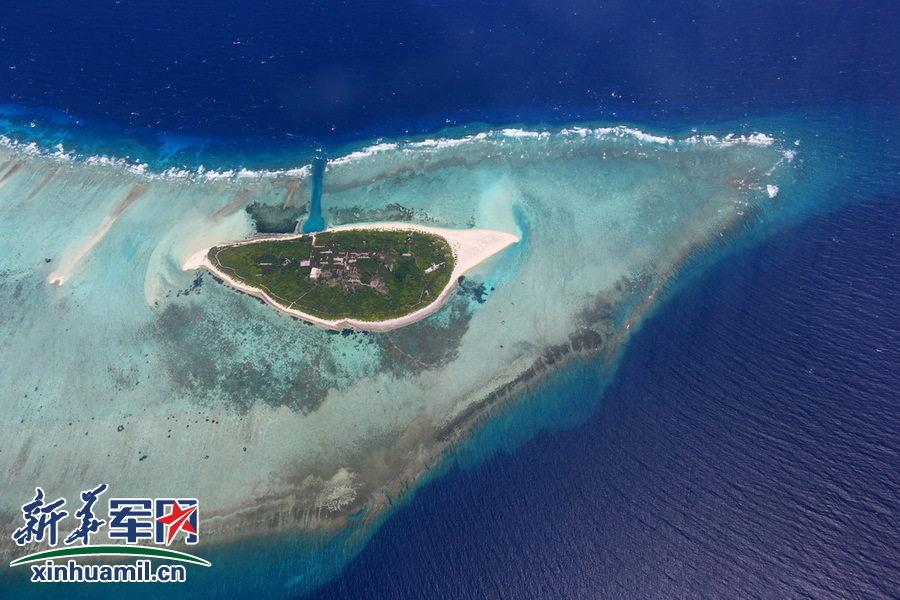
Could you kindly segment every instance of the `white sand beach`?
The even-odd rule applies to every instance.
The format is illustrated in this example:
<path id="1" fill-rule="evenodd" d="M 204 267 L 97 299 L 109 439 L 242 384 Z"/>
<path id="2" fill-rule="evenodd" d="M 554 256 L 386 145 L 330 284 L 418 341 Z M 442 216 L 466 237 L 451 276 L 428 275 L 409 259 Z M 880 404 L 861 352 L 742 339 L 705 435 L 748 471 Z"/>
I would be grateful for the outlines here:
<path id="1" fill-rule="evenodd" d="M 489 229 L 473 229 L 459 230 L 404 223 L 377 223 L 352 224 L 335 227 L 328 231 L 355 230 L 408 230 L 439 235 L 449 243 L 454 254 L 455 266 L 448 283 L 434 301 L 428 305 L 402 317 L 380 321 L 367 321 L 355 319 L 327 320 L 280 304 L 264 291 L 241 282 L 218 269 L 208 258 L 210 247 L 199 250 L 183 263 L 182 270 L 186 271 L 204 268 L 234 288 L 261 299 L 281 312 L 331 330 L 341 330 L 350 328 L 362 331 L 381 332 L 393 330 L 416 322 L 436 312 L 457 286 L 459 277 L 509 246 L 519 241 L 519 237 L 506 232 Z M 310 233 L 256 237 L 233 244 L 239 245 L 268 240 L 286 240 L 315 235 Z"/>

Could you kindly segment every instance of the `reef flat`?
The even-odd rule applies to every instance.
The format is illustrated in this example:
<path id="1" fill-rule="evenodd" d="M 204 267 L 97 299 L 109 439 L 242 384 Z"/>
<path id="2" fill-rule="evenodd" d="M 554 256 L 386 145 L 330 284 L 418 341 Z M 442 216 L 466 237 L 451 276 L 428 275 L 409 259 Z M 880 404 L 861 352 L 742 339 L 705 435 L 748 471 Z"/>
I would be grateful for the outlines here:
<path id="1" fill-rule="evenodd" d="M 665 289 L 673 273 L 688 257 L 717 244 L 753 214 L 778 208 L 803 162 L 794 141 L 754 131 L 658 135 L 627 127 L 578 125 L 560 129 L 492 129 L 463 135 L 376 142 L 327 161 L 321 206 L 330 223 L 355 214 L 377 223 L 399 213 L 410 223 L 456 230 L 493 230 L 520 240 L 492 260 L 473 267 L 437 312 L 411 325 L 379 335 L 339 334 L 295 321 L 182 267 L 197 252 L 257 234 L 247 207 L 298 205 L 308 187 L 309 166 L 280 171 L 208 171 L 197 168 L 158 173 L 120 159 L 45 153 L 7 141 L 0 151 L 0 200 L 5 216 L 0 237 L 0 346 L 2 403 L 0 469 L 8 474 L 1 494 L 5 506 L 18 506 L 37 484 L 57 495 L 74 497 L 86 482 L 106 482 L 122 496 L 182 494 L 203 499 L 205 541 L 236 539 L 250 522 L 255 530 L 339 528 L 362 511 L 369 520 L 400 496 L 494 408 L 574 355 L 612 356 Z M 19 515 L 0 515 L 9 526 Z"/>

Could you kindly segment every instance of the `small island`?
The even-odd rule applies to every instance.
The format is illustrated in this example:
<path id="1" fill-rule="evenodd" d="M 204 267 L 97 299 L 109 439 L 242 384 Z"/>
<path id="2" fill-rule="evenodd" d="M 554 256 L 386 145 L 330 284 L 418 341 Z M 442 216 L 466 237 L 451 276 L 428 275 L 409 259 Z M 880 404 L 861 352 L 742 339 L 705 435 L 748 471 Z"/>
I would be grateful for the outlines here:
<path id="1" fill-rule="evenodd" d="M 317 233 L 268 236 L 219 245 L 199 251 L 184 264 L 184 269 L 206 268 L 216 277 L 234 288 L 260 298 L 278 310 L 329 329 L 354 329 L 372 331 L 386 331 L 415 322 L 435 312 L 456 286 L 462 274 L 519 239 L 514 235 L 499 231 L 481 229 L 455 230 L 398 223 L 382 223 L 340 227 Z"/>
<path id="2" fill-rule="evenodd" d="M 416 231 L 390 230 L 347 230 L 326 232 L 279 240 L 267 240 L 254 243 L 213 247 L 207 256 L 216 269 L 246 284 L 264 291 L 280 304 L 324 319 L 359 318 L 366 320 L 388 320 L 408 314 L 433 302 L 448 283 L 455 262 L 450 245 L 438 235 Z"/>

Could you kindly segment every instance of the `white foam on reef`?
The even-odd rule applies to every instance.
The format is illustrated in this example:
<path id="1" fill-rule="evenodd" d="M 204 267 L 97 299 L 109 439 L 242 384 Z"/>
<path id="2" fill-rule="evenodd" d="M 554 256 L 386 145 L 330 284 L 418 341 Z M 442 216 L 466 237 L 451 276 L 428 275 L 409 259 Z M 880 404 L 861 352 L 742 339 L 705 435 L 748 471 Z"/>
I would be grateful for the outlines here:
<path id="1" fill-rule="evenodd" d="M 418 151 L 435 152 L 477 143 L 501 145 L 513 140 L 592 139 L 596 140 L 613 139 L 633 140 L 639 144 L 663 145 L 694 144 L 722 147 L 741 145 L 764 147 L 774 144 L 776 140 L 773 136 L 763 133 L 738 134 L 730 133 L 724 135 L 700 134 L 679 138 L 649 133 L 637 128 L 621 125 L 596 127 L 572 126 L 553 131 L 507 127 L 461 136 L 378 142 L 327 160 L 327 167 L 337 167 L 364 161 L 372 156 L 398 151 L 407 154 Z M 284 169 L 251 169 L 243 168 L 209 169 L 202 164 L 194 168 L 174 167 L 155 172 L 147 163 L 136 162 L 129 157 L 115 157 L 104 155 L 79 156 L 59 144 L 50 151 L 43 150 L 34 142 L 24 143 L 0 134 L 0 145 L 31 156 L 43 156 L 62 161 L 82 160 L 88 165 L 120 169 L 150 180 L 160 179 L 206 181 L 234 181 L 285 177 L 302 179 L 311 176 L 312 168 L 310 164 Z"/>
<path id="2" fill-rule="evenodd" d="M 532 131 L 514 128 L 506 128 L 499 131 L 500 135 L 510 138 L 512 138 L 546 139 L 550 137 L 550 133 L 546 131 Z"/>
<path id="3" fill-rule="evenodd" d="M 423 149 L 438 150 L 457 147 L 477 142 L 488 140 L 490 135 L 489 131 L 476 134 L 468 135 L 456 138 L 432 138 L 404 143 L 401 147 L 402 151 L 408 153 L 416 150 Z"/>
<path id="4" fill-rule="evenodd" d="M 24 143 L 4 135 L 0 135 L 0 145 L 6 148 L 17 151 L 24 155 L 35 156 L 43 154 L 43 152 L 35 142 Z"/>
<path id="5" fill-rule="evenodd" d="M 728 147 L 740 145 L 766 147 L 775 143 L 776 139 L 768 134 L 757 132 L 746 134 L 729 133 L 724 135 L 699 134 L 678 138 L 654 134 L 632 127 L 619 125 L 598 127 L 575 126 L 563 128 L 556 131 L 515 128 L 502 128 L 451 138 L 430 138 L 387 143 L 381 141 L 377 143 L 329 160 L 327 164 L 331 167 L 343 166 L 364 161 L 372 156 L 398 150 L 404 154 L 419 152 L 427 154 L 478 143 L 501 146 L 514 140 L 577 141 L 621 139 L 633 141 L 639 144 L 669 146 L 680 145 L 705 145 L 715 147 Z"/>
<path id="6" fill-rule="evenodd" d="M 399 147 L 397 143 L 378 143 L 358 151 L 352 152 L 346 155 L 329 161 L 329 164 L 334 165 L 339 165 L 366 158 L 379 153 L 388 151 L 395 150 Z"/>
<path id="7" fill-rule="evenodd" d="M 760 147 L 765 147 L 770 146 L 775 143 L 775 138 L 770 135 L 762 133 L 754 133 L 746 135 L 737 135 L 729 133 L 723 137 L 719 138 L 715 136 L 702 136 L 702 141 L 710 145 L 714 145 L 723 147 L 727 147 L 741 144 L 746 145 Z"/>
<path id="8" fill-rule="evenodd" d="M 675 143 L 676 139 L 666 136 L 662 136 L 648 133 L 641 130 L 625 126 L 614 126 L 612 127 L 598 127 L 594 128 L 584 127 L 577 127 L 567 128 L 560 131 L 561 135 L 566 136 L 582 138 L 604 139 L 609 138 L 630 138 L 637 141 L 646 143 L 668 145 Z"/>
<path id="9" fill-rule="evenodd" d="M 408 143 L 405 147 L 404 150 L 408 151 L 423 148 L 436 149 L 456 147 L 474 141 L 474 136 L 466 136 L 459 138 L 435 139 L 427 139 L 420 141 Z"/>
<path id="10" fill-rule="evenodd" d="M 220 181 L 226 180 L 267 179 L 280 177 L 305 178 L 311 174 L 311 165 L 305 165 L 283 169 L 255 169 L 239 168 L 219 170 L 209 169 L 201 164 L 195 168 L 173 167 L 160 171 L 153 171 L 149 164 L 134 161 L 129 157 L 118 157 L 103 155 L 79 155 L 65 148 L 61 143 L 48 150 L 43 149 L 35 142 L 23 142 L 0 134 L 0 146 L 18 152 L 25 156 L 44 157 L 61 162 L 70 162 L 78 160 L 89 166 L 96 166 L 122 170 L 149 180 L 167 180 Z"/>

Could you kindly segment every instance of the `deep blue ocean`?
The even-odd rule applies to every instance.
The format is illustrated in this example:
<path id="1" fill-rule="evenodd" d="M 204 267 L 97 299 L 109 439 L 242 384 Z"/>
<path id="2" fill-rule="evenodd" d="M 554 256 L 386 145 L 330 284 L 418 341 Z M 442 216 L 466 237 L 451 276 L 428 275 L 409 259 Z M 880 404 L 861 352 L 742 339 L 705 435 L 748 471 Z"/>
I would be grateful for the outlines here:
<path id="1" fill-rule="evenodd" d="M 94 153 L 148 153 L 147 160 L 208 161 L 218 151 L 246 156 L 251 149 L 257 161 L 276 162 L 283 148 L 327 149 L 379 136 L 394 136 L 471 123 L 566 122 L 588 119 L 631 120 L 652 125 L 694 126 L 810 107 L 845 107 L 894 113 L 900 92 L 898 32 L 900 17 L 893 2 L 805 1 L 712 2 L 643 0 L 523 2 L 317 1 L 301 3 L 273 0 L 254 2 L 139 2 L 131 0 L 48 1 L 37 3 L 6 3 L 0 25 L 0 115 L 24 126 L 19 136 L 56 137 Z"/>
<path id="2" fill-rule="evenodd" d="M 529 597 L 606 598 L 888 598 L 900 591 L 897 458 L 900 415 L 897 404 L 900 319 L 900 262 L 897 250 L 898 211 L 895 197 L 870 200 L 792 228 L 753 248 L 734 253 L 675 294 L 633 340 L 595 414 L 576 427 L 541 434 L 522 447 L 479 464 L 455 469 L 419 492 L 414 500 L 386 523 L 342 577 L 320 591 L 318 597 L 433 598 Z M 590 395 L 591 387 L 577 380 L 551 392 L 563 403 L 566 390 Z"/>
<path id="3" fill-rule="evenodd" d="M 686 271 L 660 307 L 630 342 L 608 387 L 588 365 L 573 364 L 522 402 L 543 420 L 533 435 L 489 452 L 461 449 L 446 468 L 385 521 L 359 554 L 315 595 L 325 598 L 602 598 L 900 598 L 900 183 L 900 37 L 900 10 L 893 2 L 670 2 L 652 1 L 488 3 L 476 2 L 132 2 L 125 0 L 5 4 L 0 30 L 0 122 L 18 137 L 164 164 L 276 164 L 376 138 L 475 123 L 540 123 L 598 119 L 674 128 L 786 114 L 851 142 L 855 169 L 840 170 L 819 209 L 759 232 L 751 231 Z M 500 420 L 481 434 L 498 437 L 517 420 Z"/>

